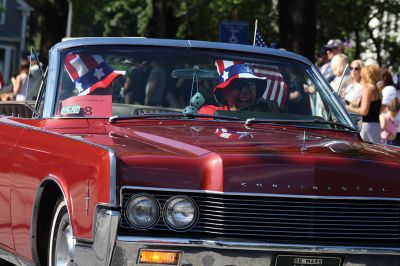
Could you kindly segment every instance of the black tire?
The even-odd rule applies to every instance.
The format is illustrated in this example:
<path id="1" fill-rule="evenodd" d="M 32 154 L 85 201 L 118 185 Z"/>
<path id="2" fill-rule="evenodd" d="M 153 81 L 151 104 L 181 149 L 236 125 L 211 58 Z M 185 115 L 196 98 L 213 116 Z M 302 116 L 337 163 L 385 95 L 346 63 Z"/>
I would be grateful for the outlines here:
<path id="1" fill-rule="evenodd" d="M 57 202 L 55 206 L 54 212 L 52 217 L 50 231 L 48 255 L 48 266 L 61 266 L 73 265 L 72 252 L 74 243 L 72 231 L 72 227 L 70 221 L 66 201 L 61 197 Z"/>

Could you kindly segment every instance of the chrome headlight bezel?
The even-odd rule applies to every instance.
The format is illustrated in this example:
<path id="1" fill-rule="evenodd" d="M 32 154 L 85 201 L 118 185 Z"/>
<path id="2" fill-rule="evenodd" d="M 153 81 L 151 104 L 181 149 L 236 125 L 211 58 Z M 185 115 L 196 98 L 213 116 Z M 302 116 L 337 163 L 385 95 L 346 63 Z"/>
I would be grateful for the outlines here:
<path id="1" fill-rule="evenodd" d="M 149 194 L 145 193 L 140 193 L 142 194 L 137 194 L 131 197 L 128 201 L 125 207 L 125 215 L 126 219 L 130 225 L 134 228 L 138 230 L 147 230 L 151 228 L 158 223 L 161 215 L 161 207 L 159 203 L 155 197 Z M 144 198 L 145 198 L 151 201 L 154 205 L 155 211 L 155 215 L 151 222 L 147 225 L 143 226 L 141 226 L 132 221 L 130 217 L 129 205 L 136 201 L 138 202 L 143 199 Z"/>
<path id="2" fill-rule="evenodd" d="M 163 218 L 164 222 L 170 229 L 178 232 L 182 232 L 187 231 L 194 227 L 196 224 L 198 220 L 199 216 L 199 209 L 196 202 L 191 198 L 187 196 L 183 195 L 177 195 L 172 197 L 166 201 L 163 207 Z M 193 210 L 193 218 L 191 222 L 184 226 L 180 227 L 173 223 L 173 219 L 171 218 L 170 213 L 171 209 L 178 203 L 184 200 L 192 204 Z"/>

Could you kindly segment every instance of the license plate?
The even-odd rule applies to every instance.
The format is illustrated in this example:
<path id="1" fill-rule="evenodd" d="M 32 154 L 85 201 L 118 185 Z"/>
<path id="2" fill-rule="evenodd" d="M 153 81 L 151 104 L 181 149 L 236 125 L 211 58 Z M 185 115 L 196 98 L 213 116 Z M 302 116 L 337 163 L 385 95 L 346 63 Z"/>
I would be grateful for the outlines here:
<path id="1" fill-rule="evenodd" d="M 276 258 L 275 266 L 340 266 L 341 264 L 341 258 L 337 257 L 330 257 L 310 256 L 306 256 L 286 255 L 278 255 Z"/>

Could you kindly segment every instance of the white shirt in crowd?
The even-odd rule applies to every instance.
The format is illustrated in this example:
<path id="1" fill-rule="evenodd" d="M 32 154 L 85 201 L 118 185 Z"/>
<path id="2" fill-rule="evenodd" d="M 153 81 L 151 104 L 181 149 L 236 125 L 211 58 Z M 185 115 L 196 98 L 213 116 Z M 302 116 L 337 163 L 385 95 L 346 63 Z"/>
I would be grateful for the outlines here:
<path id="1" fill-rule="evenodd" d="M 397 92 L 395 87 L 390 85 L 385 87 L 384 87 L 382 91 L 382 104 L 385 105 L 389 105 L 397 96 Z"/>

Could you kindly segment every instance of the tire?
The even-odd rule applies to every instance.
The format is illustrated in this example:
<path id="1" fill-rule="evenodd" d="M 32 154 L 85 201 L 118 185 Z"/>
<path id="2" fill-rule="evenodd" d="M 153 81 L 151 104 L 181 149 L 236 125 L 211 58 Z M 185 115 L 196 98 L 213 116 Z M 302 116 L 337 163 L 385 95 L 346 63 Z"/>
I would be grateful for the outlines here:
<path id="1" fill-rule="evenodd" d="M 62 198 L 57 201 L 54 212 L 52 217 L 49 242 L 48 255 L 48 266 L 68 266 L 73 265 L 73 261 L 72 254 L 74 246 L 74 242 L 71 223 L 70 222 L 67 206 L 65 200 Z"/>

